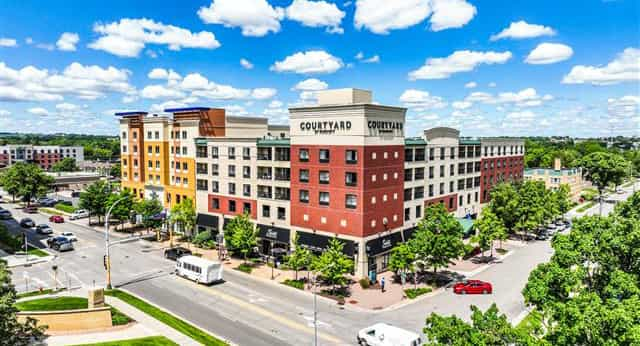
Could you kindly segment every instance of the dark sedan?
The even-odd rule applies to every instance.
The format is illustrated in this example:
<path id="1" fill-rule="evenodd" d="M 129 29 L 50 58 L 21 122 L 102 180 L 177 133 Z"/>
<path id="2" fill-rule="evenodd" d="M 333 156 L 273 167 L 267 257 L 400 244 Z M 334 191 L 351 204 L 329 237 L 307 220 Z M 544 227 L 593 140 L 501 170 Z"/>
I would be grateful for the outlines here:
<path id="1" fill-rule="evenodd" d="M 171 248 L 165 249 L 164 253 L 164 257 L 167 259 L 173 260 L 174 261 L 183 256 L 187 255 L 191 255 L 192 253 L 189 249 L 182 247 L 175 247 Z"/>

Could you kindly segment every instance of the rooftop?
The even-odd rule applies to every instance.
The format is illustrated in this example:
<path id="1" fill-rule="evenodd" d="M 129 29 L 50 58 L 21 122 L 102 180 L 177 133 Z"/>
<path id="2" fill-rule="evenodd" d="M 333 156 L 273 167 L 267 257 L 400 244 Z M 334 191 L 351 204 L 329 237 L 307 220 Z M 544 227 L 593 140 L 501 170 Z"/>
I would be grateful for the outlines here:
<path id="1" fill-rule="evenodd" d="M 550 168 L 532 168 L 528 169 L 525 169 L 524 172 L 525 175 L 545 175 L 560 176 L 564 176 L 575 175 L 580 174 L 580 170 L 576 168 L 568 168 L 557 170 Z"/>

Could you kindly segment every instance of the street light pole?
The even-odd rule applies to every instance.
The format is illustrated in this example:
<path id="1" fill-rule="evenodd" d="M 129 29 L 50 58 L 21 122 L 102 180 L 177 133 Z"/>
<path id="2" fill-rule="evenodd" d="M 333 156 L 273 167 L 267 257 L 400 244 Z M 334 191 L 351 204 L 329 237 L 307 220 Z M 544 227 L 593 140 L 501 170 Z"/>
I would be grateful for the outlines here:
<path id="1" fill-rule="evenodd" d="M 318 339 L 317 320 L 317 295 L 316 291 L 317 281 L 317 271 L 314 272 L 313 293 L 313 298 L 314 320 L 314 346 L 318 346 Z M 335 264 L 333 263 L 328 264 L 326 267 L 319 270 L 320 271 L 331 267 Z"/>
<path id="2" fill-rule="evenodd" d="M 108 210 L 105 216 L 105 249 L 106 283 L 106 289 L 112 289 L 111 280 L 111 275 L 110 254 L 109 250 L 110 246 L 109 241 L 110 241 L 109 236 L 109 221 L 110 215 L 112 211 L 116 204 L 123 200 L 127 198 L 126 196 L 115 201 Z"/>

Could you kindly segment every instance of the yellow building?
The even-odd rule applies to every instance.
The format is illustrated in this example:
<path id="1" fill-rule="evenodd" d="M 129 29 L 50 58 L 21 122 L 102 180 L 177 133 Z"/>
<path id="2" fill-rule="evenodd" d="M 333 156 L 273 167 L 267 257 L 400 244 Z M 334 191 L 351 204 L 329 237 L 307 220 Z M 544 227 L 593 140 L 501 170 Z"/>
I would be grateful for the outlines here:
<path id="1" fill-rule="evenodd" d="M 195 138 L 203 136 L 217 136 L 224 135 L 224 110 L 205 108 L 180 108 L 164 110 L 172 115 L 150 115 L 146 112 L 131 112 L 115 113 L 121 118 L 120 123 L 122 177 L 122 188 L 129 188 L 138 198 L 158 198 L 167 209 L 188 197 L 195 201 L 196 182 L 195 173 L 195 161 L 196 153 Z"/>
<path id="2" fill-rule="evenodd" d="M 573 201 L 578 201 L 582 190 L 591 185 L 582 177 L 582 171 L 578 168 L 574 168 L 570 169 L 562 168 L 560 159 L 555 159 L 553 169 L 545 168 L 538 168 L 526 169 L 524 172 L 524 180 L 543 181 L 547 189 L 557 189 L 563 184 L 568 186 L 570 190 L 570 196 Z"/>

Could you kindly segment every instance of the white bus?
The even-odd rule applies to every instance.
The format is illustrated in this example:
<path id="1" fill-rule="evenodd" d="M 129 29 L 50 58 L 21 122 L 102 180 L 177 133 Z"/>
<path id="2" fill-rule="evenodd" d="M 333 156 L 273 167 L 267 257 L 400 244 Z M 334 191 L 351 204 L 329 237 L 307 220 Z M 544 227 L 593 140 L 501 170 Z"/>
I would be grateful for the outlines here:
<path id="1" fill-rule="evenodd" d="M 209 284 L 215 282 L 222 281 L 222 276 L 223 268 L 221 263 L 207 260 L 196 256 L 189 256 L 183 256 L 177 259 L 176 264 L 175 271 L 177 275 L 194 281 L 197 283 Z"/>

